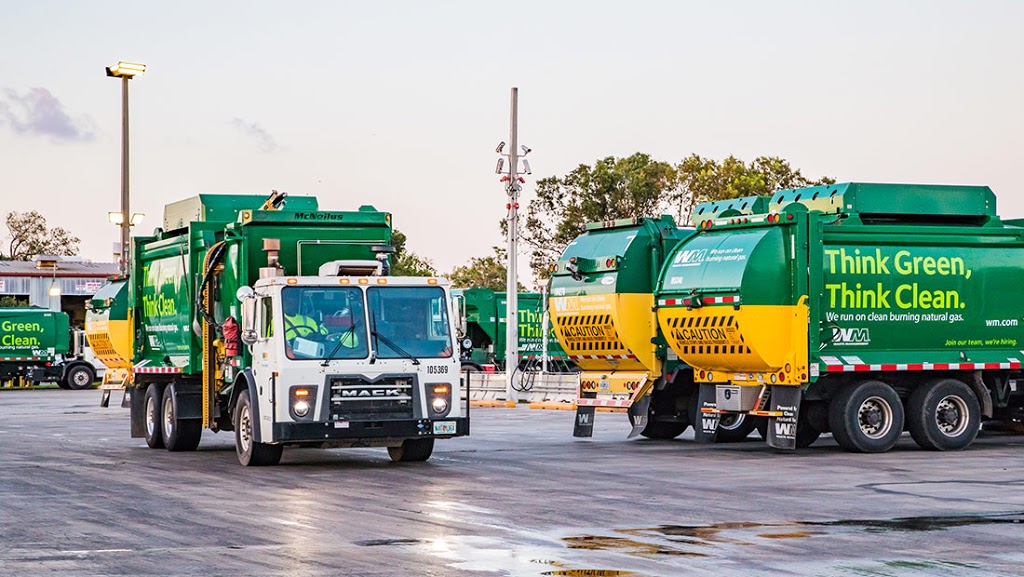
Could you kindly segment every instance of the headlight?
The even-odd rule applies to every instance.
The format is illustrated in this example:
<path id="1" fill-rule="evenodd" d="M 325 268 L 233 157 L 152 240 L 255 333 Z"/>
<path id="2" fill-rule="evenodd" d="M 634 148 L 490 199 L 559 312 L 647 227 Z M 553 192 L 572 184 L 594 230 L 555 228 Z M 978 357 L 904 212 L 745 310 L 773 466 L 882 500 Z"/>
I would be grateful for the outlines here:
<path id="1" fill-rule="evenodd" d="M 442 417 L 446 416 L 450 408 L 452 386 L 446 383 L 427 384 L 427 390 L 429 397 L 429 407 L 430 417 Z"/>
<path id="2" fill-rule="evenodd" d="M 293 411 L 297 416 L 302 417 L 306 416 L 309 412 L 310 408 L 309 403 L 303 400 L 295 402 L 293 406 Z"/>
<path id="3" fill-rule="evenodd" d="M 313 418 L 314 408 L 316 404 L 317 386 L 313 385 L 299 385 L 290 387 L 289 391 L 288 406 L 293 419 L 306 421 Z"/>
<path id="4" fill-rule="evenodd" d="M 445 399 L 441 398 L 435 398 L 432 403 L 432 408 L 435 413 L 445 413 L 448 408 L 448 403 Z"/>

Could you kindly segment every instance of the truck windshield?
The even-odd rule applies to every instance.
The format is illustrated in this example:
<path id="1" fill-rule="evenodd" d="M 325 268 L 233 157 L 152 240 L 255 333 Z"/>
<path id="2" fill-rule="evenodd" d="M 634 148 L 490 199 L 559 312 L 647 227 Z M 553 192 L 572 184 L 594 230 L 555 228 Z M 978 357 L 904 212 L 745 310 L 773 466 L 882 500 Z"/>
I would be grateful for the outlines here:
<path id="1" fill-rule="evenodd" d="M 374 349 L 378 358 L 447 358 L 452 356 L 452 348 L 448 314 L 444 289 L 435 287 L 372 287 L 368 289 L 368 300 L 375 333 L 383 338 L 374 338 Z"/>
<path id="2" fill-rule="evenodd" d="M 282 290 L 283 326 L 287 357 L 291 359 L 325 359 L 333 352 L 332 359 L 359 359 L 368 357 L 365 314 L 361 290 L 357 288 L 335 287 L 287 287 Z"/>

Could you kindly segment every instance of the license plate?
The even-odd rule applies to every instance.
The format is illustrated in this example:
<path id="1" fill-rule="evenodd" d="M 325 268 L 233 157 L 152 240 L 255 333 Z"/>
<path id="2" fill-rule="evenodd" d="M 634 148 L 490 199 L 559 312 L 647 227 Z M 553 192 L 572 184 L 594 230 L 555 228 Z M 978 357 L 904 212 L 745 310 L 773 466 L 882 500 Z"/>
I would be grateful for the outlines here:
<path id="1" fill-rule="evenodd" d="M 456 422 L 452 421 L 438 421 L 433 423 L 433 434 L 438 435 L 452 435 L 456 433 Z"/>

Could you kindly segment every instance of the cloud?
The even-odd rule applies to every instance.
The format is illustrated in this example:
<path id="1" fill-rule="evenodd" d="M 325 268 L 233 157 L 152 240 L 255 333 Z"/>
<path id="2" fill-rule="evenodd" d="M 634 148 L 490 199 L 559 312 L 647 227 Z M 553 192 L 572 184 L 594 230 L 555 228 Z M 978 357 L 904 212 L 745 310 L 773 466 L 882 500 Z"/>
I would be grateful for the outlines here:
<path id="1" fill-rule="evenodd" d="M 261 151 L 269 153 L 277 149 L 278 145 L 272 135 L 270 134 L 257 123 L 253 122 L 248 122 L 240 118 L 236 118 L 232 120 L 232 125 L 243 134 L 254 139 L 258 147 Z"/>
<path id="2" fill-rule="evenodd" d="M 92 141 L 96 134 L 94 124 L 90 118 L 74 119 L 69 116 L 61 102 L 47 88 L 30 88 L 26 93 L 20 94 L 12 89 L 4 89 L 0 95 L 0 126 L 7 124 L 16 134 L 34 136 L 47 136 L 56 141 Z"/>

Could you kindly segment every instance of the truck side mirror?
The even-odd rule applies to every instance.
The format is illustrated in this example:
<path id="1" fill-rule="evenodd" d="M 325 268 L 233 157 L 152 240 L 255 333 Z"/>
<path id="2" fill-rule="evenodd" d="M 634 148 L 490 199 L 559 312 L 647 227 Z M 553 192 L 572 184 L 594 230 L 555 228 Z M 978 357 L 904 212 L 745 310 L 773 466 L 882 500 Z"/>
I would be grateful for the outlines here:
<path id="1" fill-rule="evenodd" d="M 258 334 L 255 327 L 256 319 L 256 303 L 255 292 L 251 287 L 245 286 L 241 286 L 236 293 L 236 298 L 240 301 L 241 307 L 241 323 L 239 336 L 243 343 L 250 345 L 254 344 L 258 338 Z"/>

